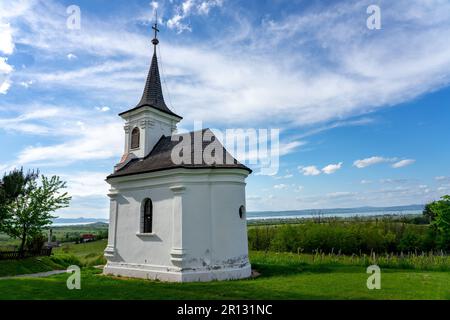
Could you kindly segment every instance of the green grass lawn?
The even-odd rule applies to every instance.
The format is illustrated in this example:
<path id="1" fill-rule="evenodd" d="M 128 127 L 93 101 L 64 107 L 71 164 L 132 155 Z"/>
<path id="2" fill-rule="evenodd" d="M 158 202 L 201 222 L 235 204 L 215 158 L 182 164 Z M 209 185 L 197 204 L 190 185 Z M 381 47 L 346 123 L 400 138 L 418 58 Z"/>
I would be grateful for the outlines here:
<path id="1" fill-rule="evenodd" d="M 29 258 L 17 261 L 15 260 L 8 260 L 0 261 L 0 277 L 28 274 L 43 272 L 54 270 L 62 270 L 67 268 L 68 266 L 77 262 L 69 257 L 64 258 L 62 257 L 36 257 L 34 258 Z"/>
<path id="2" fill-rule="evenodd" d="M 80 244 L 68 243 L 63 243 L 61 247 L 56 248 L 55 247 L 53 251 L 56 256 L 63 256 L 70 255 L 75 257 L 79 260 L 81 265 L 86 266 L 92 266 L 104 264 L 106 263 L 106 260 L 104 259 L 103 252 L 107 244 L 107 239 L 103 240 L 85 243 Z"/>
<path id="3" fill-rule="evenodd" d="M 28 274 L 56 270 L 66 269 L 69 265 L 92 266 L 104 264 L 105 262 L 103 255 L 103 251 L 106 246 L 106 240 L 92 242 L 82 244 L 64 243 L 61 247 L 53 249 L 53 255 L 50 257 L 37 257 L 20 260 L 4 260 L 0 261 L 0 277 Z"/>
<path id="4" fill-rule="evenodd" d="M 92 267 L 82 268 L 81 290 L 68 290 L 66 286 L 67 273 L 46 278 L 0 280 L 0 299 L 450 299 L 450 270 L 447 257 L 435 269 L 440 271 L 415 270 L 412 263 L 409 269 L 382 267 L 381 290 L 368 290 L 366 286 L 367 276 L 365 262 L 344 257 L 321 256 L 251 252 L 250 257 L 253 267 L 262 274 L 255 279 L 202 283 L 167 283 L 143 280 L 108 277 L 101 275 L 101 271 Z M 67 249 L 61 248 L 55 251 L 55 258 L 68 262 L 67 257 L 71 256 L 88 266 L 94 257 L 99 255 L 106 244 L 105 240 L 91 243 L 78 245 L 69 245 Z M 4 260 L 0 264 L 0 270 L 4 268 Z"/>

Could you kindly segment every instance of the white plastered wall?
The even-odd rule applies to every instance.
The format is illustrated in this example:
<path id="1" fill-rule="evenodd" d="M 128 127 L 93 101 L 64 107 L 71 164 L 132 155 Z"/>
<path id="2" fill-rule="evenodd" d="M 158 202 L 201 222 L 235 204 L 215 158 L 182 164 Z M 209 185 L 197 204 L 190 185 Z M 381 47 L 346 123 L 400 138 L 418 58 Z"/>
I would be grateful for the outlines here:
<path id="1" fill-rule="evenodd" d="M 105 273 L 128 276 L 173 281 L 201 281 L 243 278 L 250 276 L 250 265 L 248 261 L 247 232 L 245 219 L 239 218 L 239 207 L 245 204 L 245 179 L 248 173 L 241 169 L 174 169 L 164 171 L 112 179 L 111 184 L 111 214 L 109 242 L 105 254 L 108 260 Z M 153 205 L 153 235 L 140 235 L 140 218 L 142 202 L 147 198 L 151 198 Z"/>

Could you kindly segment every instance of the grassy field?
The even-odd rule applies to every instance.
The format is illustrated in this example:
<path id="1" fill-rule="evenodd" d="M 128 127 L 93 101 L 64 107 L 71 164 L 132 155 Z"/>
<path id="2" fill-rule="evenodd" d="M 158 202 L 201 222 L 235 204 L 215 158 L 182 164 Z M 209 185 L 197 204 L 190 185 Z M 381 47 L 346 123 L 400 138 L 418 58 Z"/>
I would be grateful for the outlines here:
<path id="1" fill-rule="evenodd" d="M 72 242 L 72 239 L 78 237 L 83 234 L 93 234 L 97 235 L 106 233 L 108 229 L 108 224 L 100 222 L 96 223 L 83 225 L 61 226 L 52 226 L 52 233 L 56 240 L 62 242 Z M 0 249 L 17 249 L 20 244 L 20 240 L 9 238 L 6 234 L 0 233 Z M 43 234 L 47 234 L 46 230 Z"/>
<path id="2" fill-rule="evenodd" d="M 20 261 L 10 260 L 0 261 L 0 277 L 12 276 L 16 275 L 29 274 L 49 271 L 54 270 L 62 270 L 73 264 L 78 264 L 79 261 L 70 256 L 53 256 L 51 257 L 46 257 L 28 258 Z"/>
<path id="3" fill-rule="evenodd" d="M 106 247 L 107 239 L 103 240 L 97 241 L 81 244 L 65 243 L 60 247 L 54 249 L 55 256 L 74 256 L 78 260 L 80 265 L 85 266 L 92 266 L 105 264 L 106 262 L 103 255 L 103 251 Z"/>
<path id="4" fill-rule="evenodd" d="M 55 251 L 54 259 L 62 264 L 72 261 L 86 266 L 82 268 L 81 290 L 68 290 L 66 286 L 67 274 L 63 274 L 44 278 L 29 278 L 0 280 L 0 299 L 450 299 L 450 257 L 404 257 L 400 262 L 396 260 L 379 261 L 382 269 L 381 290 L 368 290 L 366 286 L 366 265 L 372 263 L 368 257 L 353 257 L 321 254 L 313 255 L 304 254 L 251 252 L 250 256 L 252 267 L 262 274 L 253 279 L 220 282 L 200 283 L 187 283 L 181 284 L 109 277 L 101 275 L 101 270 L 91 267 L 98 258 L 106 244 L 105 240 L 91 243 L 65 246 Z M 6 261 L 0 261 L 0 270 L 4 269 Z M 435 266 L 424 270 L 432 262 Z"/>

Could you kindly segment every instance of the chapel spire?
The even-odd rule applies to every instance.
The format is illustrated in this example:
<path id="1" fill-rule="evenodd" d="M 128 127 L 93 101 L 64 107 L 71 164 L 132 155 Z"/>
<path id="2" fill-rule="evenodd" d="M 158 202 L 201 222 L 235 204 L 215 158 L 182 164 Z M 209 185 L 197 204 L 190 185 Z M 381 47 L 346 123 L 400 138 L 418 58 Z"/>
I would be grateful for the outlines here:
<path id="1" fill-rule="evenodd" d="M 152 107 L 169 114 L 179 116 L 173 113 L 167 106 L 164 100 L 162 89 L 157 56 L 156 52 L 156 48 L 159 43 L 157 36 L 157 34 L 159 31 L 157 21 L 157 17 L 155 23 L 152 27 L 154 31 L 154 37 L 151 41 L 154 47 L 154 50 L 151 64 L 145 85 L 142 97 L 135 109 L 140 107 L 147 106 Z"/>

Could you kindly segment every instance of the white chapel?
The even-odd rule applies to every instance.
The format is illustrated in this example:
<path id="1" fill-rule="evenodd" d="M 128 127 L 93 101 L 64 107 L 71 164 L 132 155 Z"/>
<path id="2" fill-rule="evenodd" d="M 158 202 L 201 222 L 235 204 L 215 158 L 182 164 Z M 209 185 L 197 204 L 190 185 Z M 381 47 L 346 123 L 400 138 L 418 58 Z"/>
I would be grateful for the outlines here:
<path id="1" fill-rule="evenodd" d="M 248 258 L 248 250 L 245 205 L 245 181 L 251 170 L 233 158 L 209 129 L 177 135 L 177 124 L 183 119 L 168 108 L 163 98 L 156 51 L 158 28 L 154 24 L 155 36 L 153 40 L 154 51 L 149 72 L 142 97 L 137 106 L 119 114 L 125 120 L 125 148 L 123 157 L 106 180 L 110 187 L 110 211 L 108 243 L 105 252 L 107 263 L 104 269 L 104 274 L 178 282 L 221 280 L 245 278 L 251 276 L 251 268 Z M 181 140 L 188 141 L 192 151 L 189 155 L 184 148 L 182 158 L 189 160 L 182 162 L 172 160 L 174 152 Z M 210 147 L 211 143 L 216 145 L 214 161 L 198 161 L 198 154 Z M 197 135 L 207 136 L 206 141 L 196 142 Z"/>

